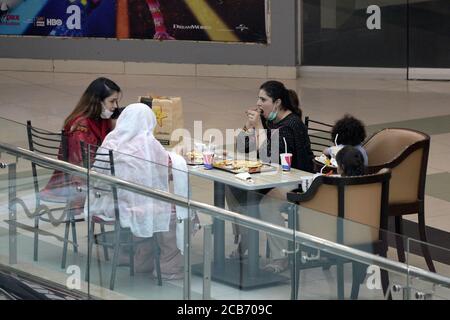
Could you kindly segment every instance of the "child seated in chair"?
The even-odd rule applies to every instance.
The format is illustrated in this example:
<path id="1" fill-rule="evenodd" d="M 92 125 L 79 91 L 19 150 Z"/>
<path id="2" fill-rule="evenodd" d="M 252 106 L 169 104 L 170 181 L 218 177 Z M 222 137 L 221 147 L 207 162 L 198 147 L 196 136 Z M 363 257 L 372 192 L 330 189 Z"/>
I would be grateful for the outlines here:
<path id="1" fill-rule="evenodd" d="M 331 135 L 333 140 L 337 145 L 326 149 L 322 152 L 329 157 L 334 158 L 339 150 L 344 146 L 348 145 L 353 146 L 358 149 L 361 153 L 364 159 L 364 165 L 368 166 L 368 158 L 366 150 L 362 146 L 366 136 L 365 126 L 363 122 L 350 115 L 346 114 L 346 115 L 335 123 L 332 129 Z"/>
<path id="2" fill-rule="evenodd" d="M 364 175 L 366 171 L 366 167 L 364 163 L 365 159 L 364 159 L 363 155 L 358 148 L 351 146 L 345 146 L 339 150 L 336 156 L 337 166 L 337 175 L 344 176 L 353 176 Z M 319 173 L 312 176 L 302 177 L 301 188 L 303 192 L 307 191 L 315 178 L 322 175 Z"/>
<path id="3" fill-rule="evenodd" d="M 362 152 L 357 147 L 349 146 L 345 146 L 338 152 L 336 156 L 336 160 L 338 165 L 337 171 L 339 175 L 344 176 L 356 176 L 365 175 L 366 171 L 365 159 Z"/>

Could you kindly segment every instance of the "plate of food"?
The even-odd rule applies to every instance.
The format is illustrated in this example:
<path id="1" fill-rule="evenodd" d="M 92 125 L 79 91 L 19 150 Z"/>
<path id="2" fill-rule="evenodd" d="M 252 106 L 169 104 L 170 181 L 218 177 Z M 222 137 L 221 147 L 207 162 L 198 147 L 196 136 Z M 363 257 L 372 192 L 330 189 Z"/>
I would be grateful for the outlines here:
<path id="1" fill-rule="evenodd" d="M 188 165 L 202 165 L 203 163 L 203 154 L 200 152 L 195 150 L 191 150 L 185 154 L 185 158 Z"/>
<path id="2" fill-rule="evenodd" d="M 213 163 L 213 167 L 237 174 L 238 173 L 242 173 L 246 172 L 251 173 L 258 173 L 262 172 L 273 171 L 277 169 L 269 165 L 263 163 L 259 160 L 236 160 L 226 159 L 224 160 L 217 161 Z"/>
<path id="3" fill-rule="evenodd" d="M 337 163 L 335 158 L 331 158 L 331 159 L 326 156 L 327 155 L 321 154 L 323 155 L 317 156 L 313 159 L 321 164 L 331 167 L 333 167 L 337 168 Z"/>

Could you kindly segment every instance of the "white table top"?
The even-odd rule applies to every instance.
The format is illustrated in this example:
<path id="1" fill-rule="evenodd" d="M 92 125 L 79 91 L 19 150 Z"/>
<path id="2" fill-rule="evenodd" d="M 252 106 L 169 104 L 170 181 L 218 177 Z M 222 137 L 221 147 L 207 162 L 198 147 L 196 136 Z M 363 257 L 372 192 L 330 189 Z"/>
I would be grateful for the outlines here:
<path id="1" fill-rule="evenodd" d="M 288 172 L 282 171 L 280 167 L 277 171 L 251 174 L 253 183 L 247 182 L 239 179 L 235 177 L 235 174 L 215 168 L 208 170 L 204 169 L 203 165 L 196 166 L 188 166 L 190 174 L 211 180 L 219 182 L 242 189 L 249 190 L 256 190 L 287 186 L 292 186 L 294 187 L 300 183 L 300 178 L 303 176 L 311 176 L 312 173 L 295 169 L 292 169 Z"/>

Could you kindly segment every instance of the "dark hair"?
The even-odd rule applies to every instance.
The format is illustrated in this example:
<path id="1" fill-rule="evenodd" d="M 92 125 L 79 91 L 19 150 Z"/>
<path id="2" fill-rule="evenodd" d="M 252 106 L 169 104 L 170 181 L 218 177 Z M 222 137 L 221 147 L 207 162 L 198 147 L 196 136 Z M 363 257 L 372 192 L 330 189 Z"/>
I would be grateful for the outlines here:
<path id="1" fill-rule="evenodd" d="M 355 176 L 364 175 L 365 173 L 364 159 L 362 153 L 356 148 L 352 146 L 345 146 L 337 153 L 336 157 L 337 165 L 341 168 L 343 176 Z"/>
<path id="2" fill-rule="evenodd" d="M 331 132 L 332 136 L 333 142 L 338 134 L 337 144 L 355 146 L 361 144 L 365 140 L 366 136 L 365 126 L 363 122 L 357 119 L 350 115 L 346 114 L 343 118 L 337 121 L 334 125 Z"/>
<path id="3" fill-rule="evenodd" d="M 109 79 L 102 77 L 100 77 L 90 83 L 90 84 L 84 92 L 74 109 L 70 114 L 64 121 L 64 127 L 72 120 L 78 116 L 83 115 L 89 118 L 95 119 L 99 119 L 102 111 L 102 101 L 116 92 L 121 94 L 121 89 L 116 83 Z"/>
<path id="4" fill-rule="evenodd" d="M 302 111 L 300 105 L 299 99 L 297 94 L 294 90 L 286 88 L 282 82 L 272 80 L 264 83 L 260 86 L 260 90 L 264 90 L 266 93 L 272 100 L 274 102 L 280 98 L 282 107 L 287 109 L 302 118 Z"/>

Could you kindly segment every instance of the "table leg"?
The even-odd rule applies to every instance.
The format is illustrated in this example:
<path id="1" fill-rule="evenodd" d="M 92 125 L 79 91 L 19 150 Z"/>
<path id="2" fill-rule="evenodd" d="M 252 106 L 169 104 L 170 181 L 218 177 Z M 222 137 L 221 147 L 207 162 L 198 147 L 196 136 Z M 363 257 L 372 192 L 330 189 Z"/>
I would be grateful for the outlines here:
<path id="1" fill-rule="evenodd" d="M 259 232 L 248 228 L 248 259 L 225 259 L 225 220 L 213 219 L 214 247 L 214 258 L 212 272 L 212 279 L 219 282 L 230 285 L 237 288 L 245 290 L 279 284 L 280 282 L 284 282 L 288 279 L 283 276 L 269 272 L 259 270 Z M 257 218 L 259 217 L 259 209 L 258 205 L 260 196 L 255 192 L 242 190 L 244 196 L 247 215 Z M 214 182 L 214 205 L 221 208 L 225 208 L 225 184 L 218 182 Z M 203 275 L 203 264 L 199 264 L 192 266 L 193 274 Z"/>
<path id="2" fill-rule="evenodd" d="M 300 246 L 296 246 L 296 242 L 294 237 L 293 241 L 289 241 L 288 246 L 289 257 L 291 270 L 291 300 L 298 300 L 298 295 L 299 281 L 300 269 L 299 267 L 296 262 L 301 260 L 297 258 L 297 254 L 301 256 Z M 294 231 L 298 228 L 298 206 L 294 204 L 289 206 L 288 221 L 288 228 Z M 299 251 L 297 253 L 297 247 L 299 247 Z"/>
<path id="3" fill-rule="evenodd" d="M 214 267 L 217 272 L 221 272 L 224 270 L 225 262 L 225 222 L 222 220 L 214 218 L 213 223 L 214 245 Z M 225 208 L 225 184 L 218 182 L 214 182 L 214 204 L 216 207 Z"/>
<path id="4" fill-rule="evenodd" d="M 258 276 L 259 266 L 259 232 L 252 229 L 248 229 L 248 255 L 249 259 L 248 268 L 248 276 L 252 278 Z M 256 218 L 259 218 L 259 213 L 258 200 L 257 193 L 253 192 L 247 192 L 246 196 L 248 205 L 250 204 L 247 211 L 248 216 Z"/>

